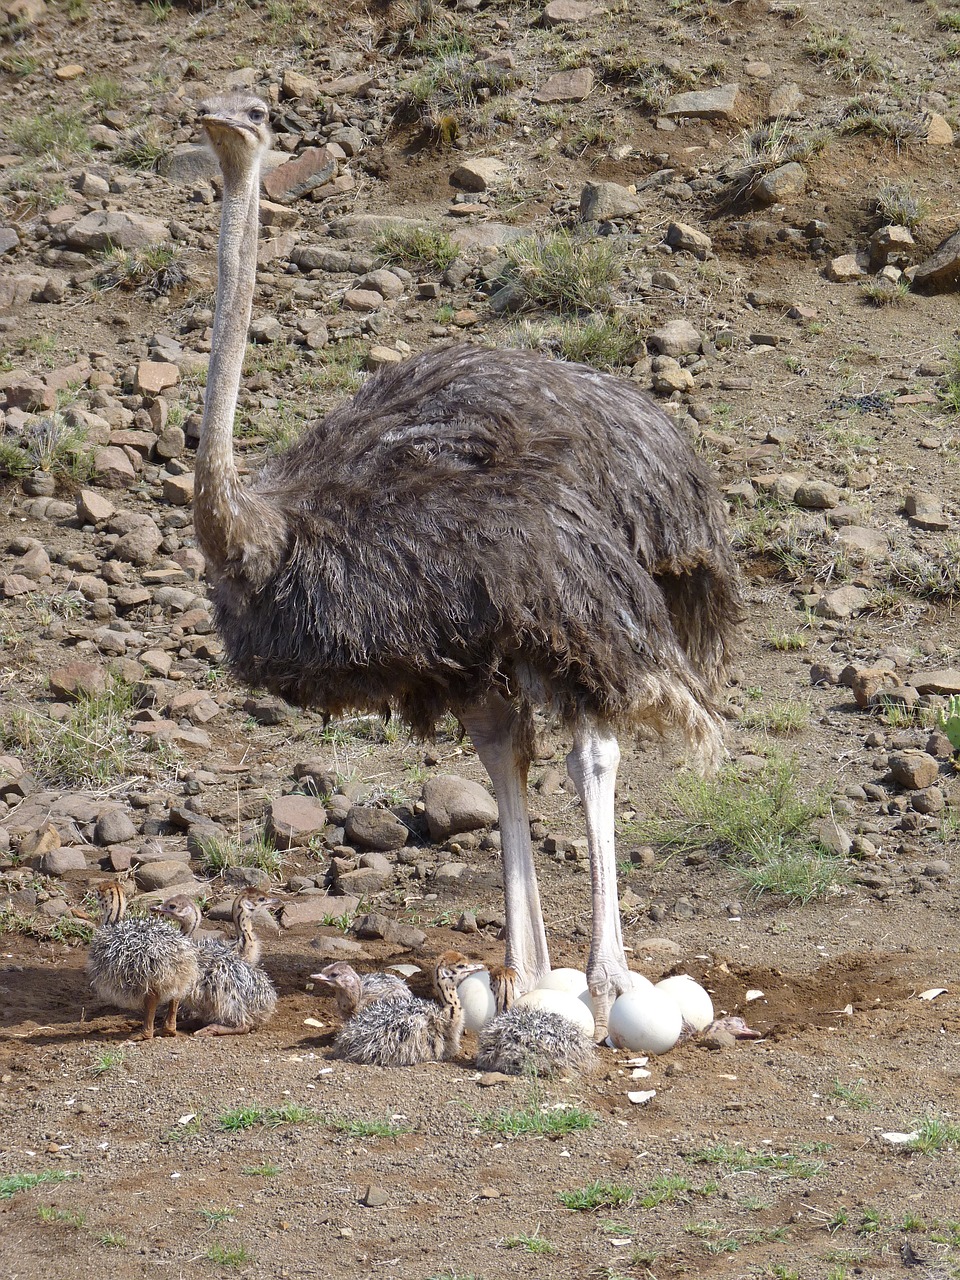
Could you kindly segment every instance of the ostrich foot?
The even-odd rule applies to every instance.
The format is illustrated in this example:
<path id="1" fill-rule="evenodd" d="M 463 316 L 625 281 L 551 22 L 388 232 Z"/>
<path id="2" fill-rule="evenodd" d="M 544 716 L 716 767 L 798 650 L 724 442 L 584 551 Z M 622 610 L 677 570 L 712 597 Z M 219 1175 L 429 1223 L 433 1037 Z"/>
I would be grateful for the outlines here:
<path id="1" fill-rule="evenodd" d="M 594 1037 L 597 1043 L 603 1043 L 607 1037 L 610 1010 L 617 997 L 634 989 L 634 974 L 624 965 L 605 965 L 594 967 L 588 966 L 587 975 L 590 994 L 594 1010 L 595 1028 Z"/>
<path id="2" fill-rule="evenodd" d="M 253 1029 L 245 1025 L 234 1027 L 218 1024 L 208 1024 L 194 1032 L 194 1037 L 205 1036 L 236 1035 L 247 1034 Z"/>

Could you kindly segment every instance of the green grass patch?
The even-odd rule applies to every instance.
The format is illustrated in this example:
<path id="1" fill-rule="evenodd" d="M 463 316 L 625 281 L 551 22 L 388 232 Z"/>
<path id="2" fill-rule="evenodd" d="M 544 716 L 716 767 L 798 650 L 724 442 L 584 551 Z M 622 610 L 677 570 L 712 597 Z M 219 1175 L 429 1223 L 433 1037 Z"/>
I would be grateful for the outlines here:
<path id="1" fill-rule="evenodd" d="M 823 1172 L 824 1165 L 823 1161 L 812 1161 L 792 1153 L 752 1152 L 742 1148 L 718 1144 L 685 1155 L 684 1159 L 693 1164 L 704 1164 L 719 1167 L 735 1173 L 748 1172 L 772 1172 L 785 1177 L 812 1178 Z"/>
<path id="2" fill-rule="evenodd" d="M 482 1130 L 516 1137 L 525 1136 L 537 1136 L 558 1137 L 574 1132 L 591 1129 L 599 1123 L 599 1118 L 595 1115 L 575 1107 L 565 1106 L 561 1109 L 544 1109 L 534 1102 L 518 1109 L 502 1109 L 495 1113 L 477 1117 L 477 1122 Z"/>
<path id="3" fill-rule="evenodd" d="M 521 1234 L 505 1237 L 503 1241 L 503 1247 L 509 1249 L 520 1248 L 529 1253 L 541 1255 L 557 1253 L 556 1245 L 535 1233 L 531 1235 L 525 1235 Z"/>
<path id="4" fill-rule="evenodd" d="M 635 1195 L 634 1189 L 620 1184 L 610 1183 L 600 1180 L 595 1180 L 582 1187 L 568 1192 L 559 1193 L 558 1199 L 565 1208 L 575 1211 L 593 1211 L 604 1208 L 621 1208 L 631 1203 Z"/>
<path id="5" fill-rule="evenodd" d="M 622 279 L 624 267 L 623 251 L 612 237 L 588 238 L 566 232 L 559 232 L 543 236 L 525 237 L 505 247 L 506 266 L 503 281 L 518 290 L 522 306 L 554 310 L 561 313 L 606 312 L 613 309 L 615 288 Z"/>
<path id="6" fill-rule="evenodd" d="M 438 229 L 414 227 L 395 227 L 385 229 L 375 240 L 375 250 L 385 263 L 399 265 L 412 270 L 430 270 L 444 272 L 458 256 L 458 250 L 446 232 Z"/>
<path id="7" fill-rule="evenodd" d="M 79 1176 L 75 1172 L 56 1170 L 45 1170 L 37 1173 L 15 1173 L 0 1178 L 0 1200 L 10 1199 L 15 1195 L 40 1185 L 63 1182 Z"/>
<path id="8" fill-rule="evenodd" d="M 197 838 L 198 850 L 204 872 L 218 874 L 232 867 L 256 867 L 272 875 L 280 872 L 284 858 L 264 831 L 257 831 L 251 839 L 241 841 L 238 837 L 219 834 Z"/>
<path id="9" fill-rule="evenodd" d="M 83 116 L 76 111 L 51 109 L 35 116 L 19 118 L 15 116 L 7 126 L 7 134 L 13 144 L 27 155 L 52 158 L 63 163 L 87 154 L 92 147 Z"/>
<path id="10" fill-rule="evenodd" d="M 266 1107 L 254 1104 L 229 1111 L 217 1118 L 217 1126 L 222 1131 L 238 1132 L 259 1125 L 269 1127 L 277 1127 L 283 1124 L 309 1124 L 321 1122 L 323 1118 L 315 1109 L 290 1102 L 273 1107 Z"/>
<path id="11" fill-rule="evenodd" d="M 243 1245 L 230 1247 L 219 1244 L 215 1244 L 210 1246 L 204 1255 L 206 1259 L 219 1265 L 234 1268 L 241 1267 L 254 1260 L 252 1256 Z"/>
<path id="12" fill-rule="evenodd" d="M 361 1120 L 335 1116 L 326 1116 L 323 1122 L 326 1126 L 351 1138 L 362 1138 L 379 1137 L 386 1138 L 397 1137 L 411 1132 L 411 1126 L 396 1123 L 390 1120 Z"/>
<path id="13" fill-rule="evenodd" d="M 536 350 L 573 362 L 587 364 L 604 371 L 620 369 L 635 362 L 645 343 L 638 324 L 619 314 L 608 316 L 594 314 L 581 319 L 550 322 L 523 320 L 509 331 L 506 337 L 507 345 Z"/>
<path id="14" fill-rule="evenodd" d="M 907 1149 L 925 1154 L 937 1154 L 945 1150 L 952 1150 L 960 1146 L 960 1124 L 936 1115 L 926 1115 L 916 1126 L 918 1136 L 908 1145 Z"/>
<path id="15" fill-rule="evenodd" d="M 136 751 L 127 730 L 133 703 L 132 686 L 122 681 L 115 681 L 104 693 L 80 695 L 64 720 L 55 720 L 39 712 L 15 708 L 0 735 L 5 746 L 25 753 L 36 776 L 45 783 L 63 787 L 102 787 L 115 784 L 133 771 L 133 761 Z"/>
<path id="16" fill-rule="evenodd" d="M 277 1176 L 281 1171 L 281 1167 L 270 1162 L 264 1162 L 258 1165 L 246 1166 L 240 1171 L 243 1176 L 268 1178 Z"/>
<path id="17" fill-rule="evenodd" d="M 776 892 L 803 903 L 824 895 L 844 878 L 843 862 L 822 847 L 809 833 L 812 822 L 827 812 L 826 796 L 801 797 L 795 784 L 796 766 L 792 760 L 772 756 L 757 773 L 742 778 L 734 763 L 726 766 L 713 778 L 705 779 L 691 773 L 682 773 L 667 791 L 667 801 L 675 811 L 672 816 L 630 825 L 626 834 L 643 842 L 657 844 L 671 853 L 684 853 L 707 848 L 739 868 L 746 887 L 755 893 Z"/>
<path id="18" fill-rule="evenodd" d="M 51 1206 L 38 1206 L 37 1213 L 39 1221 L 45 1224 L 66 1226 L 79 1231 L 85 1224 L 85 1218 L 83 1214 L 77 1211 L 57 1209 Z"/>

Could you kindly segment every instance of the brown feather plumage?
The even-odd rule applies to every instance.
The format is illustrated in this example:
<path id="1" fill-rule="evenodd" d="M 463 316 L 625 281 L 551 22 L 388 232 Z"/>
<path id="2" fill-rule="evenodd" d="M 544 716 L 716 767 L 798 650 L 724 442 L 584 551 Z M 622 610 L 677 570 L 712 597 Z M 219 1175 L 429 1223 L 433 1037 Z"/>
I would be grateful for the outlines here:
<path id="1" fill-rule="evenodd" d="M 472 705 L 494 690 L 515 701 L 529 746 L 534 708 L 541 705 L 571 724 L 584 715 L 619 726 L 676 724 L 709 752 L 716 729 L 714 697 L 739 609 L 735 572 L 725 535 L 725 513 L 710 474 L 675 423 L 638 389 L 609 375 L 522 351 L 495 351 L 465 345 L 430 351 L 377 374 L 260 475 L 254 488 L 282 513 L 289 535 L 277 569 L 259 589 L 225 572 L 214 589 L 216 617 L 232 666 L 245 682 L 329 713 L 394 708 L 419 735 L 428 735 L 443 713 Z"/>

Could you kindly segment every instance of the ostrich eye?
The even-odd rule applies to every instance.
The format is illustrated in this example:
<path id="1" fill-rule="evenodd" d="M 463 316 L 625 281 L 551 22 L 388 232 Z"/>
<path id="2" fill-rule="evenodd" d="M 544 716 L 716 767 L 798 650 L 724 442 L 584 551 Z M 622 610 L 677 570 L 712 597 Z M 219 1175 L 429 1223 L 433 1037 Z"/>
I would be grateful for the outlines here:
<path id="1" fill-rule="evenodd" d="M 250 121 L 256 124 L 262 124 L 266 118 L 266 114 L 265 111 L 259 108 L 253 108 L 248 113 Z"/>

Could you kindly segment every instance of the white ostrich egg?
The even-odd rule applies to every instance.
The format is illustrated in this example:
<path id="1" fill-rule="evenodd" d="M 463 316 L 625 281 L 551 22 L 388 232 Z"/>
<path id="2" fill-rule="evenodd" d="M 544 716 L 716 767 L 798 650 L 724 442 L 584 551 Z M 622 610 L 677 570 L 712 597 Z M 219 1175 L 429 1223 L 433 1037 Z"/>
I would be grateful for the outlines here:
<path id="1" fill-rule="evenodd" d="M 538 989 L 568 992 L 580 998 L 588 991 L 588 984 L 585 972 L 570 968 L 558 968 L 550 971 L 538 985 Z"/>
<path id="2" fill-rule="evenodd" d="M 655 1054 L 665 1053 L 675 1045 L 682 1031 L 683 1017 L 679 1006 L 670 994 L 652 988 L 648 991 L 644 989 L 630 991 L 617 998 L 611 1009 L 609 1019 L 609 1037 L 615 1047 Z"/>
<path id="3" fill-rule="evenodd" d="M 514 1007 L 537 1009 L 557 1013 L 581 1028 L 588 1037 L 593 1037 L 595 1028 L 594 1018 L 588 1006 L 575 995 L 568 992 L 538 988 L 517 999 Z"/>
<path id="4" fill-rule="evenodd" d="M 467 975 L 458 985 L 458 996 L 464 1012 L 466 1030 L 477 1033 L 494 1017 L 496 1010 L 495 998 L 490 988 L 490 977 L 488 971 L 484 970 Z"/>
<path id="5" fill-rule="evenodd" d="M 687 974 L 670 976 L 655 983 L 655 988 L 670 995 L 679 1006 L 684 1021 L 698 1031 L 704 1030 L 714 1019 L 714 1007 L 709 993 L 698 983 Z"/>

